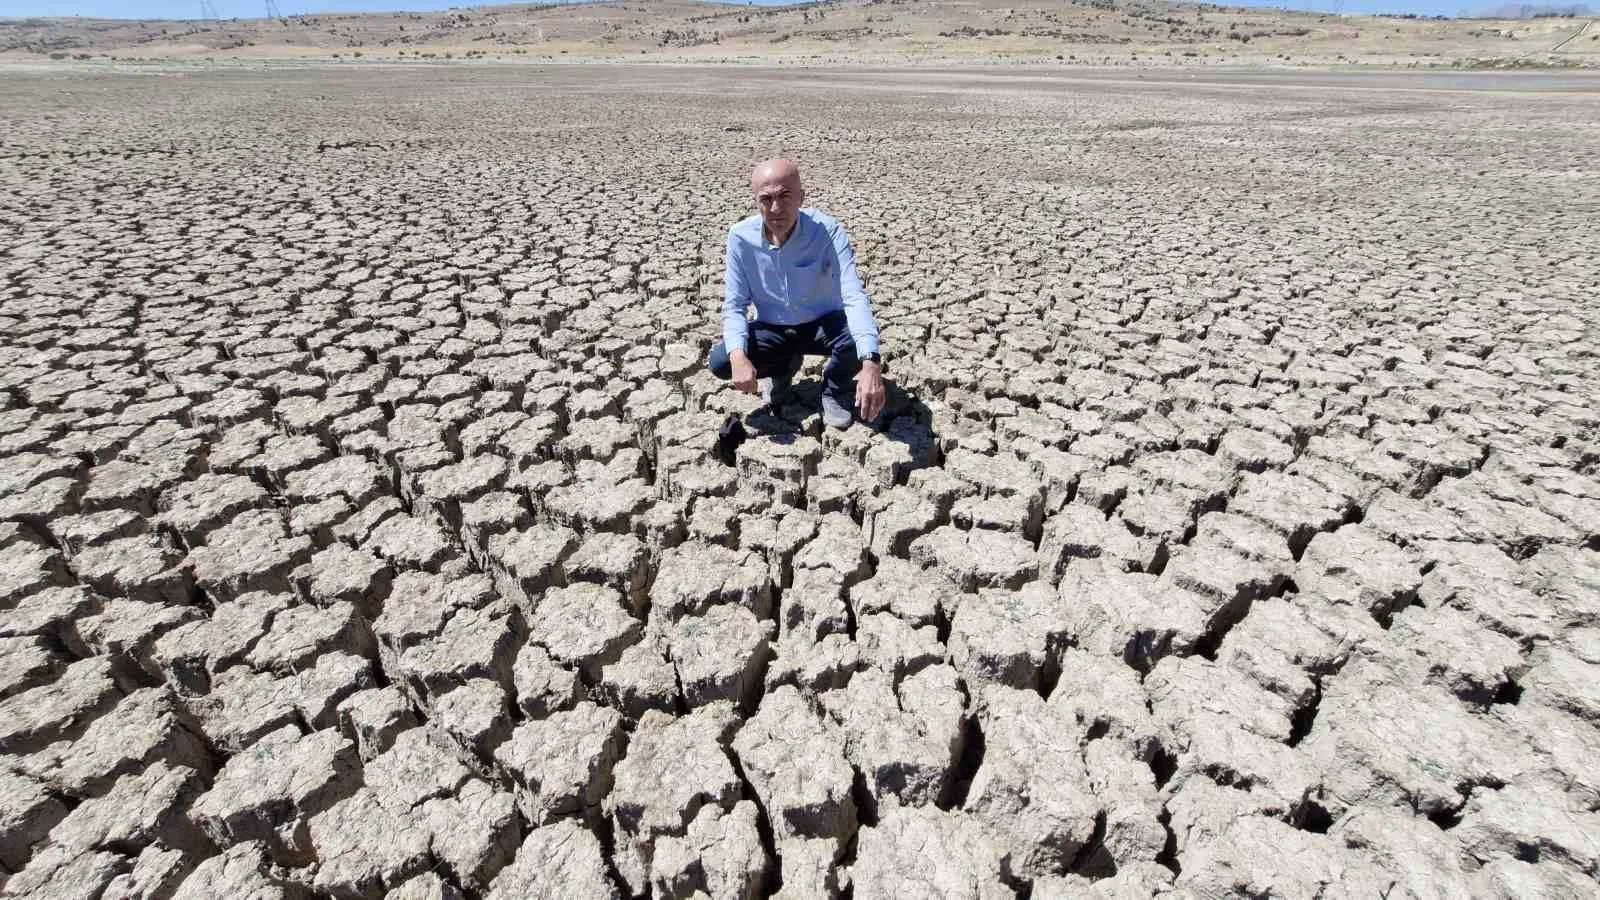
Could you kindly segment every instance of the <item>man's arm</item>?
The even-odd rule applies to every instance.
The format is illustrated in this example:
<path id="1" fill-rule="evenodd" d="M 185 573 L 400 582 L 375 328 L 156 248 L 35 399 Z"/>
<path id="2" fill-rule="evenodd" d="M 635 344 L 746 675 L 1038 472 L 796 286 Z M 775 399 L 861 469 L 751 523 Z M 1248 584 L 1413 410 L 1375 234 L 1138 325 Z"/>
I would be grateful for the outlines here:
<path id="1" fill-rule="evenodd" d="M 746 349 L 748 322 L 746 312 L 751 302 L 751 292 L 744 276 L 742 262 L 738 257 L 737 239 L 731 230 L 727 239 L 724 276 L 725 290 L 721 314 L 724 345 L 731 357 L 735 352 L 744 353 Z"/>
<path id="2" fill-rule="evenodd" d="M 880 348 L 878 331 L 870 303 L 856 269 L 854 254 L 847 234 L 842 224 L 835 223 L 830 235 L 838 265 L 837 278 L 850 331 L 858 353 L 862 355 L 879 352 Z"/>
<path id="3" fill-rule="evenodd" d="M 753 393 L 758 390 L 754 367 L 747 355 L 747 341 L 748 327 L 747 310 L 752 300 L 752 294 L 746 281 L 743 261 L 739 257 L 737 237 L 730 229 L 727 241 L 725 260 L 725 291 L 721 314 L 724 346 L 729 356 L 733 384 L 738 390 Z"/>
<path id="4" fill-rule="evenodd" d="M 880 351 L 879 335 L 869 300 L 856 270 L 853 251 L 843 225 L 835 224 L 831 237 L 838 262 L 839 286 L 850 330 L 858 355 L 876 353 Z M 856 407 L 859 417 L 865 422 L 873 422 L 884 409 L 886 393 L 881 374 L 881 366 L 875 362 L 863 361 L 861 371 L 857 377 Z"/>

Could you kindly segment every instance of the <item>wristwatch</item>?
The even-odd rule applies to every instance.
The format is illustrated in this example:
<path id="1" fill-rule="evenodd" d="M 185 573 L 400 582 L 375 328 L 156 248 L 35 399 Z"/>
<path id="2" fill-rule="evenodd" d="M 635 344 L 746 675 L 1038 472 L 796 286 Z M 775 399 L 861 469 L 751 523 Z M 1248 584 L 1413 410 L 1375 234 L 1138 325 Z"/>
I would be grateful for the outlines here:
<path id="1" fill-rule="evenodd" d="M 862 362 L 871 362 L 879 364 L 881 367 L 882 359 L 880 352 L 872 352 L 862 355 L 860 358 Z"/>

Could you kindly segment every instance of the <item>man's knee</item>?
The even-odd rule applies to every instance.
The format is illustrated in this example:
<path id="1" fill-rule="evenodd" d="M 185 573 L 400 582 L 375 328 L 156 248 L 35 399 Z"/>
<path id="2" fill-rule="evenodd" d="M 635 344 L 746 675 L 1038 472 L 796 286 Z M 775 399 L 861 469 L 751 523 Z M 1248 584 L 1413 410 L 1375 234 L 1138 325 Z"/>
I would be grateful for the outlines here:
<path id="1" fill-rule="evenodd" d="M 723 380 L 731 380 L 732 370 L 729 355 L 722 341 L 718 341 L 713 346 L 707 361 L 707 369 L 716 377 Z"/>

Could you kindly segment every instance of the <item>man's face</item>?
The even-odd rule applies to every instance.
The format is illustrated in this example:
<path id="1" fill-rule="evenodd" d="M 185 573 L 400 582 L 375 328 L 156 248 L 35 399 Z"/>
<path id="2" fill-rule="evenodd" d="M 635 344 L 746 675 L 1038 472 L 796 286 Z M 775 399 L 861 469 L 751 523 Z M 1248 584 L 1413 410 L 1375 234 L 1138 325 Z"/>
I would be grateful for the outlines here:
<path id="1" fill-rule="evenodd" d="M 804 205 L 804 192 L 797 172 L 779 174 L 754 184 L 756 205 L 768 233 L 774 237 L 786 236 L 793 227 L 799 210 Z"/>

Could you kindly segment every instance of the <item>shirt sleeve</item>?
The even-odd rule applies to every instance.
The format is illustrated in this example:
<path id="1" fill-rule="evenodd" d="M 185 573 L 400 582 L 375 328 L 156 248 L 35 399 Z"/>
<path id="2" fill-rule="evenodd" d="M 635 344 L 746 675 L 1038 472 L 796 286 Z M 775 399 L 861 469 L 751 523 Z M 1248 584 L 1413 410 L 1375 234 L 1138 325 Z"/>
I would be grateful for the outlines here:
<path id="1" fill-rule="evenodd" d="M 730 353 L 746 350 L 748 323 L 746 311 L 751 301 L 751 293 L 745 278 L 744 262 L 739 253 L 736 236 L 730 231 L 727 241 L 724 282 L 725 290 L 721 313 L 724 348 Z"/>
<path id="2" fill-rule="evenodd" d="M 869 299 L 857 273 L 853 251 L 847 234 L 842 224 L 835 223 L 830 234 L 838 264 L 837 279 L 849 327 L 858 354 L 877 353 L 880 349 L 879 334 Z"/>

